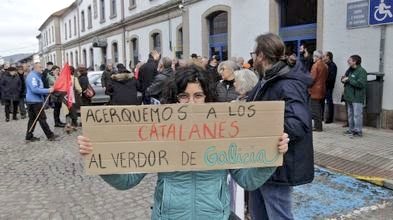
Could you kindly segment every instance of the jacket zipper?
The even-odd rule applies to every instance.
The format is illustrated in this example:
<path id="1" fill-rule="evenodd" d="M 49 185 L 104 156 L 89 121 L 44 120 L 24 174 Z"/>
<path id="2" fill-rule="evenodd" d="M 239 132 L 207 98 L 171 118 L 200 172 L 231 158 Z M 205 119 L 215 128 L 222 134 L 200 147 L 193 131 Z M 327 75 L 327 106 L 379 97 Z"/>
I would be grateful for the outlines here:
<path id="1" fill-rule="evenodd" d="M 195 202 L 196 198 L 195 199 L 196 195 L 196 179 L 195 174 L 194 172 L 190 173 L 192 174 L 193 190 L 194 191 L 192 195 L 192 198 L 191 198 L 193 202 L 191 203 L 193 204 L 192 211 L 193 209 L 192 215 L 192 219 L 195 220 L 196 218 L 196 213 L 195 209 L 196 205 L 195 206 L 196 200 Z"/>

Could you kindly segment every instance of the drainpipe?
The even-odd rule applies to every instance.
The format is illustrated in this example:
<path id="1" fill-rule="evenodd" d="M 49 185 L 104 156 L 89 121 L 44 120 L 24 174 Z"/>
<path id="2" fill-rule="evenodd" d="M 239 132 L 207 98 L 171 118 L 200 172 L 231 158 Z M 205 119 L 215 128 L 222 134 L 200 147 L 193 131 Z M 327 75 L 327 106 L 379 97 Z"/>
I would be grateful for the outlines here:
<path id="1" fill-rule="evenodd" d="M 124 0 L 122 0 L 121 3 L 121 22 L 120 20 L 121 25 L 123 32 L 122 30 L 123 38 L 123 53 L 122 53 L 124 65 L 125 66 L 127 67 L 128 66 L 126 58 L 126 37 L 124 21 L 125 21 L 125 15 L 124 6 L 125 8 Z"/>
<path id="2" fill-rule="evenodd" d="M 81 47 L 80 36 L 79 21 L 79 5 L 80 5 L 82 1 L 78 1 L 77 4 L 77 34 L 78 50 L 78 56 L 75 58 L 78 60 L 76 60 L 79 66 L 81 64 L 79 59 L 79 57 L 81 53 Z M 70 30 L 71 32 L 73 31 L 71 30 Z"/>

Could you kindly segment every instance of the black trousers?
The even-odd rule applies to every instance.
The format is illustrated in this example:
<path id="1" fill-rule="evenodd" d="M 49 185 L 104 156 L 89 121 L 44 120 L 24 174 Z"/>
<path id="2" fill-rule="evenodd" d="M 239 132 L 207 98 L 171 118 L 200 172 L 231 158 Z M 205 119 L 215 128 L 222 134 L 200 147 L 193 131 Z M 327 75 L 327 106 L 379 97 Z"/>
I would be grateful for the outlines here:
<path id="1" fill-rule="evenodd" d="M 24 98 L 21 98 L 19 102 L 19 108 L 21 116 L 24 117 L 26 116 L 27 112 L 25 105 L 25 101 Z"/>
<path id="2" fill-rule="evenodd" d="M 33 123 L 39 112 L 43 104 L 44 103 L 36 103 L 32 104 L 27 104 L 28 110 L 28 115 L 29 119 L 27 129 L 26 136 L 26 140 L 32 139 L 34 135 L 33 134 L 37 123 L 36 122 L 33 126 Z M 52 131 L 50 130 L 49 126 L 46 121 L 47 118 L 44 109 L 39 116 L 37 121 L 40 125 L 46 136 L 48 138 L 52 137 L 54 135 Z M 31 131 L 29 133 L 29 129 L 32 127 Z"/>
<path id="3" fill-rule="evenodd" d="M 334 121 L 334 111 L 333 94 L 333 89 L 328 88 L 326 91 L 326 96 L 325 101 L 326 99 L 326 105 L 324 101 L 322 104 L 322 119 L 326 119 L 325 120 L 326 123 L 330 123 Z M 327 105 L 327 111 L 325 111 L 326 107 Z"/>
<path id="4" fill-rule="evenodd" d="M 18 107 L 19 105 L 19 101 L 9 100 L 4 100 L 5 109 L 5 113 L 6 119 L 10 119 L 11 106 L 12 104 L 12 112 L 14 120 L 16 118 L 17 118 Z"/>
<path id="5" fill-rule="evenodd" d="M 77 124 L 78 119 L 77 108 L 74 103 L 74 105 L 69 109 L 69 112 L 66 116 L 67 119 L 67 123 L 71 123 L 72 126 L 77 127 L 78 123 Z M 70 121 L 72 122 L 69 122 Z"/>
<path id="6" fill-rule="evenodd" d="M 60 116 L 60 111 L 62 106 L 62 102 L 60 101 L 61 102 L 56 101 L 55 103 L 54 101 L 54 106 L 53 115 L 55 124 L 59 124 L 61 123 Z"/>
<path id="7" fill-rule="evenodd" d="M 314 121 L 314 129 L 322 131 L 322 103 L 324 100 L 325 99 L 319 100 L 321 99 L 311 99 L 311 104 L 312 118 Z"/>

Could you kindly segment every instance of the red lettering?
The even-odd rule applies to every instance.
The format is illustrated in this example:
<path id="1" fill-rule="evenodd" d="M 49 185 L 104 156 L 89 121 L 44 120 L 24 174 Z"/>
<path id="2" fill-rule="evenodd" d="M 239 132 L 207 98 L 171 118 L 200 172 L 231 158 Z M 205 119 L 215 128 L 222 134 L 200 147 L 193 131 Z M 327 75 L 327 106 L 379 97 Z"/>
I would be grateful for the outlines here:
<path id="1" fill-rule="evenodd" d="M 211 138 L 214 139 L 216 138 L 217 131 L 216 129 L 217 127 L 215 122 L 214 124 L 214 128 L 212 133 L 212 131 L 209 127 L 209 125 L 208 124 L 204 124 L 203 127 L 203 134 L 205 139 Z M 209 135 L 210 137 L 207 136 Z"/>
<path id="2" fill-rule="evenodd" d="M 233 121 L 230 126 L 231 128 L 235 129 L 235 130 L 234 134 L 229 133 L 229 136 L 232 138 L 236 137 L 239 133 L 240 130 L 239 129 L 238 122 L 237 121 Z"/>
<path id="3" fill-rule="evenodd" d="M 179 141 L 185 141 L 184 137 L 183 136 L 183 127 L 184 126 L 180 125 L 179 132 Z"/>
<path id="4" fill-rule="evenodd" d="M 225 129 L 224 124 L 227 122 L 220 122 L 219 125 L 219 130 L 218 137 L 220 138 L 224 138 L 224 137 L 223 133 Z"/>
<path id="5" fill-rule="evenodd" d="M 165 131 L 166 125 L 160 125 L 161 131 L 161 136 L 164 141 L 165 135 Z"/>
<path id="6" fill-rule="evenodd" d="M 174 124 L 170 124 L 167 132 L 166 139 L 169 139 L 170 135 L 172 135 L 172 140 L 175 140 L 176 138 L 176 128 Z"/>
<path id="7" fill-rule="evenodd" d="M 148 138 L 147 137 L 145 138 L 142 137 L 142 132 L 143 134 L 142 129 L 147 127 L 145 126 L 143 126 L 139 128 L 138 131 L 138 135 L 140 140 L 142 141 L 146 141 Z"/>
<path id="8" fill-rule="evenodd" d="M 199 139 L 201 139 L 200 132 L 199 134 L 199 129 L 197 124 L 194 124 L 192 127 L 190 132 L 189 135 L 188 139 L 191 140 L 194 133 L 195 133 L 197 134 Z"/>
<path id="9" fill-rule="evenodd" d="M 157 141 L 158 139 L 159 141 L 158 132 L 157 134 L 157 129 L 154 123 L 153 123 L 151 127 L 150 133 L 149 137 L 150 135 L 150 141 L 152 138 L 154 134 Z"/>

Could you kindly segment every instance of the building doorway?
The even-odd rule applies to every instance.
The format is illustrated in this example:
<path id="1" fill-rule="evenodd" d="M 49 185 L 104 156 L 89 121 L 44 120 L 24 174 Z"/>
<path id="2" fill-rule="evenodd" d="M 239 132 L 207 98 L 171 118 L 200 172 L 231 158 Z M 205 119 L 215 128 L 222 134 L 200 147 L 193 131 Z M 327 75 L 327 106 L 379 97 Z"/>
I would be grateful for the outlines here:
<path id="1" fill-rule="evenodd" d="M 214 55 L 218 56 L 221 61 L 226 60 L 228 60 L 228 13 L 225 11 L 216 11 L 211 14 L 207 17 L 209 26 L 209 56 L 211 57 Z"/>

